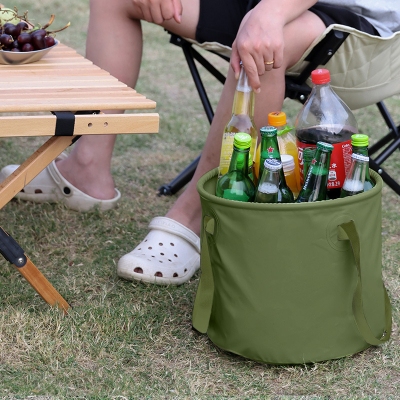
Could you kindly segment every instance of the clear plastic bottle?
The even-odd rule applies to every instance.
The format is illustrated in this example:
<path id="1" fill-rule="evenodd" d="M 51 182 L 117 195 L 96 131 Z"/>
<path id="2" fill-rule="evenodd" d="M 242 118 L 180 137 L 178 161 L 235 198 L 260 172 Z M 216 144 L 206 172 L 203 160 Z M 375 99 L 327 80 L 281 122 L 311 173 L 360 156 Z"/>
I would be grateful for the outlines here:
<path id="1" fill-rule="evenodd" d="M 276 111 L 268 114 L 268 124 L 277 128 L 278 143 L 281 156 L 284 155 L 292 155 L 294 162 L 294 168 L 297 186 L 300 186 L 300 175 L 298 159 L 298 152 L 296 138 L 294 134 L 294 127 L 287 124 L 287 120 L 286 113 L 282 111 Z"/>
<path id="2" fill-rule="evenodd" d="M 222 143 L 219 167 L 219 177 L 227 173 L 229 168 L 232 152 L 233 140 L 236 133 L 241 132 L 248 133 L 252 139 L 250 150 L 249 161 L 250 166 L 253 167 L 257 145 L 258 137 L 258 131 L 254 122 L 254 93 L 248 82 L 248 77 L 242 66 L 238 81 L 234 97 L 231 119 L 227 124 L 223 132 Z M 253 168 L 250 168 L 249 173 L 251 177 L 253 174 Z"/>
<path id="3" fill-rule="evenodd" d="M 298 115 L 295 124 L 297 144 L 299 155 L 299 161 L 301 180 L 304 181 L 303 170 L 302 152 L 305 147 L 315 147 L 317 142 L 320 141 L 332 144 L 334 147 L 331 157 L 331 162 L 329 170 L 328 187 L 327 193 L 329 198 L 336 198 L 340 196 L 340 190 L 343 184 L 351 163 L 351 135 L 358 132 L 357 122 L 352 112 L 333 90 L 330 85 L 330 74 L 328 70 L 324 69 L 317 69 L 312 72 L 311 77 L 314 85 L 310 94 L 302 109 Z"/>
<path id="4" fill-rule="evenodd" d="M 288 154 L 281 154 L 281 159 L 287 186 L 290 188 L 293 194 L 294 198 L 297 198 L 298 195 L 301 188 L 300 188 L 298 180 L 297 182 L 297 177 L 296 175 L 294 158 L 292 155 Z"/>

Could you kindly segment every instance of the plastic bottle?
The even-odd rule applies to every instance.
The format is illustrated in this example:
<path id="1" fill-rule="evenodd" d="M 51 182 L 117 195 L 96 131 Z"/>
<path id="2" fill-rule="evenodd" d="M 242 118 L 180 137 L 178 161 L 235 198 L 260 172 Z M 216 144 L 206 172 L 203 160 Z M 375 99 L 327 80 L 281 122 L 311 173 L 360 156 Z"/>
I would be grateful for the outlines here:
<path id="1" fill-rule="evenodd" d="M 298 159 L 298 154 L 297 143 L 296 138 L 294 134 L 294 127 L 287 124 L 287 120 L 286 113 L 282 111 L 276 111 L 268 114 L 268 124 L 277 128 L 278 143 L 281 156 L 286 154 L 292 156 L 294 161 L 295 169 L 295 175 L 298 187 L 300 187 L 300 175 Z"/>
<path id="2" fill-rule="evenodd" d="M 314 85 L 310 94 L 302 109 L 298 115 L 295 124 L 297 144 L 299 155 L 300 176 L 302 181 L 304 180 L 303 171 L 302 152 L 305 147 L 314 147 L 319 140 L 331 144 L 335 147 L 332 152 L 328 183 L 328 198 L 336 198 L 340 196 L 340 191 L 351 163 L 351 135 L 358 132 L 357 123 L 353 114 L 348 107 L 331 88 L 330 83 L 330 74 L 328 70 L 323 69 L 312 70 L 311 78 Z"/>
<path id="3" fill-rule="evenodd" d="M 365 155 L 363 156 L 368 156 L 368 151 L 369 139 L 367 135 L 363 134 L 355 134 L 351 136 L 352 152 L 358 154 Z M 373 188 L 375 184 L 371 177 L 369 172 L 369 168 L 367 167 L 365 174 L 364 189 L 364 191 L 367 191 Z"/>
<path id="4" fill-rule="evenodd" d="M 351 159 L 352 157 L 352 162 L 348 173 L 345 180 L 344 184 L 342 188 L 340 197 L 342 198 L 355 195 L 364 192 L 364 185 L 367 168 L 368 170 L 369 157 L 357 153 L 353 153 Z"/>
<path id="5" fill-rule="evenodd" d="M 248 202 L 254 201 L 256 188 L 248 173 L 249 159 L 249 153 L 252 141 L 251 135 L 241 132 L 234 135 L 233 150 L 229 168 L 227 173 L 218 179 L 216 189 L 216 196 L 227 199 Z"/>
<path id="6" fill-rule="evenodd" d="M 257 189 L 255 197 L 255 202 L 266 203 L 292 203 L 294 200 L 291 190 L 286 186 L 286 182 L 281 180 L 282 163 L 275 159 L 269 159 L 269 158 L 264 161 L 263 167 L 264 166 L 263 170 Z"/>
<path id="7" fill-rule="evenodd" d="M 281 154 L 281 159 L 284 173 L 287 186 L 289 187 L 293 194 L 294 198 L 297 198 L 298 194 L 299 194 L 300 188 L 295 172 L 295 164 L 293 156 L 288 154 Z"/>
<path id="8" fill-rule="evenodd" d="M 333 150 L 333 145 L 323 142 L 318 142 L 316 148 L 315 156 L 310 166 L 303 186 L 296 200 L 297 203 L 306 202 L 310 202 L 326 200 L 327 196 L 327 187 L 331 154 Z"/>
<path id="9" fill-rule="evenodd" d="M 252 139 L 250 150 L 249 162 L 252 167 L 256 151 L 258 138 L 258 131 L 253 120 L 254 116 L 254 93 L 250 85 L 249 86 L 247 75 L 242 66 L 237 84 L 233 102 L 232 115 L 230 120 L 225 127 L 222 139 L 222 143 L 219 167 L 219 177 L 227 173 L 229 168 L 232 152 L 233 140 L 235 133 L 242 132 L 248 133 Z M 249 173 L 253 175 L 253 168 L 250 168 Z"/>

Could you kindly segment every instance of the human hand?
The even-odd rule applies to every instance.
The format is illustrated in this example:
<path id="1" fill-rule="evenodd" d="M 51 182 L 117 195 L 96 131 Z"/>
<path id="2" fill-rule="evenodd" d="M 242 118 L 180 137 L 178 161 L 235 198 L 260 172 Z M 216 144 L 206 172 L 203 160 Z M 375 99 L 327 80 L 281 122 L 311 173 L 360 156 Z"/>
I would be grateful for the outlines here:
<path id="1" fill-rule="evenodd" d="M 243 19 L 232 47 L 231 64 L 237 78 L 240 71 L 240 60 L 247 74 L 250 85 L 257 94 L 260 90 L 261 86 L 260 81 L 260 76 L 274 68 L 281 68 L 283 61 L 284 42 L 283 31 L 284 24 L 279 18 L 267 17 L 261 11 L 253 9 Z"/>
<path id="2" fill-rule="evenodd" d="M 174 19 L 177 23 L 181 22 L 182 9 L 183 9 L 182 5 L 181 0 L 132 0 L 133 5 L 138 8 L 142 15 L 142 19 L 152 23 L 161 24 L 167 20 Z"/>

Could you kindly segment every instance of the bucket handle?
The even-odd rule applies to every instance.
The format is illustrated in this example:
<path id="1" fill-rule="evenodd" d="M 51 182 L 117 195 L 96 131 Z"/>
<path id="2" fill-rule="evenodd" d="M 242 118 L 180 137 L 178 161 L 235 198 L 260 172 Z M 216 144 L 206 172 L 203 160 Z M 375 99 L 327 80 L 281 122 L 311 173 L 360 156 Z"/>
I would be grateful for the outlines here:
<path id="1" fill-rule="evenodd" d="M 338 240 L 349 240 L 350 242 L 354 257 L 357 273 L 357 285 L 353 297 L 353 313 L 359 331 L 366 342 L 372 345 L 379 345 L 389 340 L 391 333 L 392 322 L 391 307 L 390 301 L 384 283 L 383 286 L 385 309 L 385 328 L 381 337 L 377 338 L 372 331 L 368 323 L 363 309 L 362 292 L 362 271 L 360 259 L 360 239 L 354 222 L 352 219 L 351 221 L 338 225 Z"/>

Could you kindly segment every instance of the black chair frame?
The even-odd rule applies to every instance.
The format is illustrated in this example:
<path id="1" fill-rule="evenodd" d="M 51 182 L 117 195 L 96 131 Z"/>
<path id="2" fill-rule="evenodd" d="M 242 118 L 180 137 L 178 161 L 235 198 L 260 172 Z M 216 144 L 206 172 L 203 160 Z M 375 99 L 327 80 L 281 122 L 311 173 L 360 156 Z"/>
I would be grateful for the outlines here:
<path id="1" fill-rule="evenodd" d="M 347 37 L 348 33 L 332 30 L 310 53 L 306 59 L 308 63 L 306 68 L 296 77 L 286 77 L 286 86 L 285 97 L 299 101 L 304 104 L 311 90 L 306 82 L 313 70 L 327 63 Z M 384 102 L 380 101 L 376 104 L 380 113 L 388 128 L 388 133 L 377 142 L 369 148 L 370 168 L 379 173 L 383 180 L 396 194 L 400 195 L 400 184 L 386 172 L 382 165 L 396 150 L 400 150 L 400 126 L 395 123 Z M 181 47 L 185 57 L 192 77 L 209 122 L 213 119 L 214 113 L 195 61 L 196 61 L 218 80 L 223 84 L 226 77 L 217 69 L 185 39 L 169 32 L 171 36 L 170 43 Z M 162 185 L 159 189 L 159 195 L 173 195 L 185 186 L 192 178 L 201 156 L 199 156 L 191 163 L 169 183 Z M 229 59 L 215 52 L 228 62 Z"/>

